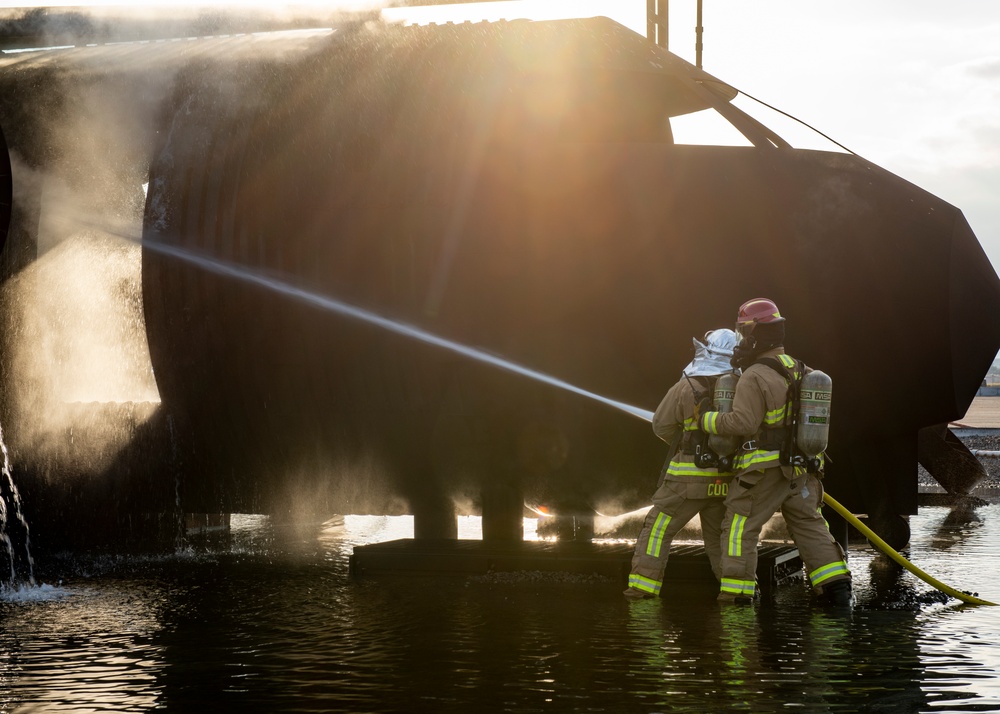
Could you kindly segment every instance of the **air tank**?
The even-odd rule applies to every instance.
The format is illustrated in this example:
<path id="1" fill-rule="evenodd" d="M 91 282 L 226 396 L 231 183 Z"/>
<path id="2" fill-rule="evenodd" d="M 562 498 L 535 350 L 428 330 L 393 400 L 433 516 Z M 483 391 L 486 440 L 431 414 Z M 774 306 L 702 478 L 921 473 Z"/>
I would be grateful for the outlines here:
<path id="1" fill-rule="evenodd" d="M 733 371 L 719 376 L 716 382 L 713 394 L 713 403 L 715 411 L 722 413 L 731 412 L 736 388 L 740 376 Z M 735 452 L 740 440 L 738 436 L 727 436 L 716 434 L 711 434 L 708 441 L 709 447 L 720 456 L 730 456 Z"/>
<path id="2" fill-rule="evenodd" d="M 832 380 L 824 371 L 814 370 L 809 372 L 803 377 L 800 387 L 800 398 L 797 422 L 796 440 L 799 451 L 806 456 L 814 457 L 824 452 L 828 447 L 830 425 L 832 389 Z"/>

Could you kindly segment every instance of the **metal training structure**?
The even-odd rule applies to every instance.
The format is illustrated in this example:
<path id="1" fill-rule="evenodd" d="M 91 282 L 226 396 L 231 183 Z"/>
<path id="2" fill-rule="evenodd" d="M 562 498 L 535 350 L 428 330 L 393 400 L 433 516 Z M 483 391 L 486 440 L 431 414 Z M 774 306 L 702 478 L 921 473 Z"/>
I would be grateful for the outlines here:
<path id="1" fill-rule="evenodd" d="M 690 338 L 731 323 L 741 302 L 762 294 L 776 301 L 786 319 L 788 352 L 833 377 L 833 411 L 826 487 L 892 544 L 906 543 L 905 516 L 917 510 L 917 463 L 921 460 L 952 494 L 969 493 L 983 470 L 948 468 L 968 452 L 947 439 L 945 424 L 964 415 L 1000 346 L 1000 323 L 979 318 L 1000 308 L 1000 283 L 961 210 L 854 154 L 798 149 L 732 103 L 738 90 L 608 18 L 407 26 L 365 14 L 339 18 L 330 30 L 231 34 L 176 41 L 109 42 L 0 56 L 0 203 L 5 325 L 17 327 L 12 285 L 42 256 L 40 227 L 55 195 L 17 182 L 53 176 L 88 207 L 76 230 L 140 239 L 145 246 L 131 296 L 148 348 L 159 404 L 82 404 L 88 419 L 121 424 L 128 435 L 99 468 L 66 476 L 68 461 L 36 455 L 11 359 L 18 330 L 4 330 L 0 420 L 9 435 L 34 536 L 44 545 L 119 537 L 128 528 L 170 535 L 175 512 L 287 514 L 303 504 L 321 513 L 414 513 L 417 537 L 455 537 L 455 512 L 482 513 L 485 539 L 519 540 L 525 501 L 571 515 L 644 507 L 666 451 L 643 421 L 601 403 L 283 294 L 238 272 L 320 295 L 508 360 L 625 404 L 652 410 L 689 358 Z M 747 139 L 747 147 L 676 144 L 670 120 L 699 112 L 718 114 Z M 206 269 L 200 258 L 236 266 L 230 275 Z"/>

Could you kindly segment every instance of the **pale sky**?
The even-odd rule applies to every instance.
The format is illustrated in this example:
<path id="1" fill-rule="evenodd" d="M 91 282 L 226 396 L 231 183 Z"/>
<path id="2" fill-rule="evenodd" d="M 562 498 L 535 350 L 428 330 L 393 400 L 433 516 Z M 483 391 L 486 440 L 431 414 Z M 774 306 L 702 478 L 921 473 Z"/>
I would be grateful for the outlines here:
<path id="1" fill-rule="evenodd" d="M 1000 1 L 987 0 L 704 0 L 704 69 L 732 85 L 806 121 L 855 152 L 962 209 L 995 268 L 1000 272 Z M 692 62 L 694 55 L 694 0 L 672 0 L 670 50 Z"/>
<path id="2" fill-rule="evenodd" d="M 704 68 L 724 81 L 807 122 L 855 152 L 957 206 L 965 214 L 996 270 L 1000 271 L 1000 1 L 983 0 L 703 0 Z M 671 51 L 694 61 L 694 0 L 672 1 Z"/>

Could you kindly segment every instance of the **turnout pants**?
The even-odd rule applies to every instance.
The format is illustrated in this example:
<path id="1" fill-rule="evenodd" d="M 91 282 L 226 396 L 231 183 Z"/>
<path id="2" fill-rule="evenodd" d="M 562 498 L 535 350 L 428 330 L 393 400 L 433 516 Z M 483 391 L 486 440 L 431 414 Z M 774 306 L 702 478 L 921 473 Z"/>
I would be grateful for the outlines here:
<path id="1" fill-rule="evenodd" d="M 682 482 L 664 481 L 654 494 L 652 507 L 647 514 L 635 547 L 628 584 L 632 587 L 656 595 L 660 593 L 672 539 L 696 514 L 700 514 L 705 548 L 716 577 L 720 577 L 720 528 L 725 506 L 722 498 L 688 498 L 689 491 L 705 494 L 705 485 Z"/>
<path id="2" fill-rule="evenodd" d="M 821 512 L 823 486 L 815 474 L 805 474 L 789 480 L 780 468 L 771 468 L 761 472 L 752 472 L 738 477 L 731 483 L 726 502 L 726 512 L 722 524 L 721 591 L 750 597 L 754 595 L 756 584 L 757 547 L 762 527 L 776 511 L 780 510 L 805 566 L 810 582 L 814 589 L 838 580 L 849 579 L 850 575 L 843 550 L 835 541 Z"/>

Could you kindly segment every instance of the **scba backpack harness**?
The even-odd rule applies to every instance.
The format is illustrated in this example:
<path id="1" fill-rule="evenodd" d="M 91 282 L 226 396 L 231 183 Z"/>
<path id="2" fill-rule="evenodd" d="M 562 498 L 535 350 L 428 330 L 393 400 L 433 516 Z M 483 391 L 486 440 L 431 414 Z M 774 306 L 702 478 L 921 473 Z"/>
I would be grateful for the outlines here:
<path id="1" fill-rule="evenodd" d="M 809 473 L 821 473 L 824 467 L 826 449 L 828 444 L 832 395 L 832 380 L 824 372 L 817 370 L 806 371 L 804 363 L 787 355 L 781 355 L 777 358 L 771 357 L 760 358 L 756 362 L 772 369 L 784 378 L 788 386 L 785 410 L 785 423 L 779 426 L 763 428 L 757 441 L 757 448 L 779 451 L 781 465 L 800 468 Z"/>

